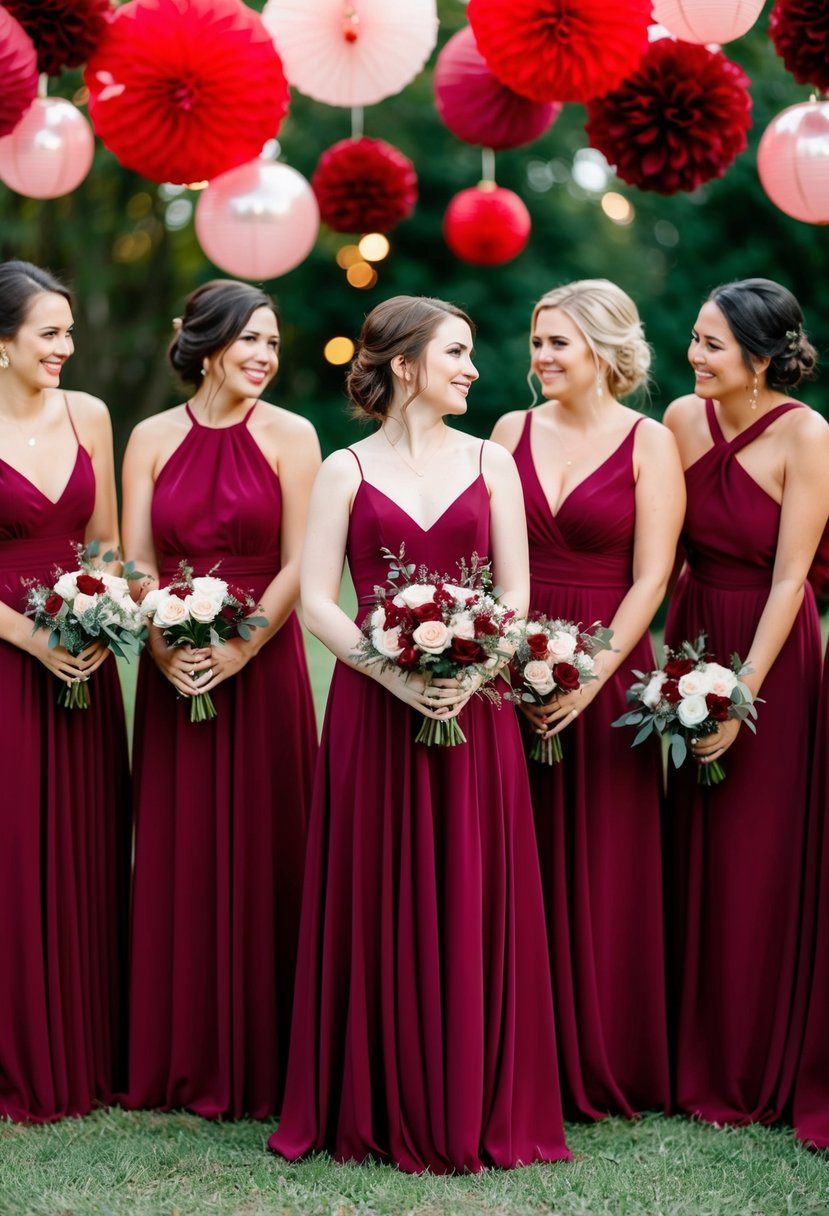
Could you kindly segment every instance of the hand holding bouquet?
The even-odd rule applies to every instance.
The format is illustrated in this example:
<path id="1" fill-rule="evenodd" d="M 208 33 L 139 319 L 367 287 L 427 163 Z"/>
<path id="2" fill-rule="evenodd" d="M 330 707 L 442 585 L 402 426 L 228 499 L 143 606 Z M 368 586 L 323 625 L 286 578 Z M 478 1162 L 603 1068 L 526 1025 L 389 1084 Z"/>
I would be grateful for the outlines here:
<path id="1" fill-rule="evenodd" d="M 364 664 L 378 664 L 406 673 L 419 673 L 429 680 L 456 680 L 460 688 L 482 693 L 500 704 L 500 697 L 491 684 L 499 667 L 508 660 L 520 634 L 514 611 L 502 603 L 492 586 L 491 567 L 474 553 L 468 566 L 464 558 L 457 563 L 461 575 L 454 580 L 405 563 L 405 547 L 401 545 L 398 556 L 385 549 L 382 554 L 390 564 L 388 587 L 375 587 L 376 605 L 362 624 L 363 639 L 357 655 Z M 424 718 L 415 740 L 425 744 L 450 746 L 467 742 L 456 718 L 443 719 Z"/>
<path id="2" fill-rule="evenodd" d="M 193 571 L 186 561 L 181 561 L 177 578 L 164 588 L 150 591 L 140 605 L 141 613 L 160 629 L 169 647 L 189 645 L 196 649 L 223 644 L 227 638 L 236 635 L 246 641 L 250 639 L 253 629 L 267 625 L 266 617 L 254 615 L 258 606 L 250 594 L 213 575 L 193 577 Z M 215 717 L 217 712 L 212 698 L 208 692 L 197 692 L 190 699 L 190 722 L 206 721 Z M 194 679 L 204 672 L 194 672 Z"/>
<path id="3" fill-rule="evenodd" d="M 705 651 L 706 637 L 703 632 L 693 644 L 684 641 L 675 651 L 666 647 L 667 659 L 662 668 L 650 673 L 633 672 L 638 678 L 625 695 L 633 708 L 612 724 L 638 727 L 632 746 L 639 744 L 655 732 L 670 739 L 671 760 L 678 768 L 688 755 L 688 741 L 716 733 L 720 723 L 734 718 L 744 723 L 755 733 L 756 706 L 750 690 L 740 678 L 751 671 L 735 653 L 728 668 L 710 660 Z M 697 765 L 697 781 L 706 787 L 718 784 L 725 779 L 725 771 L 718 760 Z"/>
<path id="4" fill-rule="evenodd" d="M 123 577 L 115 576 L 93 566 L 93 558 L 97 556 L 100 546 L 94 541 L 76 548 L 79 568 L 68 572 L 56 571 L 56 580 L 52 586 L 31 583 L 28 588 L 26 614 L 33 618 L 34 630 L 49 629 L 48 645 L 51 650 L 60 645 L 75 658 L 95 641 L 126 660 L 140 652 L 146 632 L 141 611 L 130 595 L 128 579 L 138 577 L 131 563 L 125 564 Z M 59 703 L 68 708 L 89 708 L 88 675 L 73 680 L 61 689 Z M 118 553 L 108 552 L 102 557 L 106 562 L 118 560 Z"/>
<path id="5" fill-rule="evenodd" d="M 573 622 L 539 615 L 524 623 L 513 661 L 513 667 L 519 690 L 511 695 L 513 700 L 542 707 L 549 705 L 557 694 L 576 691 L 584 684 L 597 678 L 594 672 L 594 655 L 601 651 L 611 649 L 610 642 L 612 631 L 596 623 L 585 631 Z M 559 735 L 545 737 L 535 733 L 528 757 L 548 765 L 559 763 L 563 757 Z"/>

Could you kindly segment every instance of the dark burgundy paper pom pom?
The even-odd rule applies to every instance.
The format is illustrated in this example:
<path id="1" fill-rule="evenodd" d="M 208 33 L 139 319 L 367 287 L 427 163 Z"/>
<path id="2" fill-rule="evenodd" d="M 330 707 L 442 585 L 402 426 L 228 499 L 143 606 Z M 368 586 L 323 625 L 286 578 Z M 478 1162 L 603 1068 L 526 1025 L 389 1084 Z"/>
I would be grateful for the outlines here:
<path id="1" fill-rule="evenodd" d="M 769 18 L 769 33 L 778 54 L 782 59 L 787 69 L 799 83 L 813 85 L 823 92 L 829 91 L 829 4 L 824 0 L 777 0 Z"/>
<path id="2" fill-rule="evenodd" d="M 311 184 L 319 203 L 321 219 L 335 231 L 351 233 L 366 232 L 387 232 L 411 213 L 417 199 L 417 179 L 412 162 L 396 148 L 384 141 L 365 137 L 356 140 L 348 139 L 338 142 L 323 153 L 311 179 Z"/>

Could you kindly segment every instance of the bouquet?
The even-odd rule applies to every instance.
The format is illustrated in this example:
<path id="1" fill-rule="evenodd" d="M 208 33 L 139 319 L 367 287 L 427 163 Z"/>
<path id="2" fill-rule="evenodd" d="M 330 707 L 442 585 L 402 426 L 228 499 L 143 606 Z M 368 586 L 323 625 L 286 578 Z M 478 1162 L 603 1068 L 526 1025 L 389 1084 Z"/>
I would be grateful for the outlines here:
<path id="1" fill-rule="evenodd" d="M 666 647 L 667 660 L 662 668 L 650 673 L 633 672 L 638 678 L 625 695 L 633 707 L 612 725 L 638 727 L 632 746 L 639 744 L 654 732 L 669 738 L 671 759 L 676 768 L 682 764 L 688 754 L 688 741 L 717 732 L 719 723 L 731 719 L 743 721 L 755 734 L 756 707 L 750 690 L 740 678 L 751 671 L 736 654 L 731 656 L 730 668 L 709 660 L 706 654 L 706 635 L 702 632 L 694 643 L 684 642 L 675 650 Z M 718 761 L 697 765 L 697 781 L 704 786 L 713 786 L 725 780 L 725 771 Z"/>
<path id="2" fill-rule="evenodd" d="M 148 592 L 140 606 L 141 610 L 162 632 L 169 646 L 189 645 L 198 648 L 221 644 L 233 634 L 249 641 L 253 628 L 267 626 L 266 617 L 254 615 L 257 605 L 251 594 L 213 575 L 193 577 L 193 571 L 186 561 L 181 561 L 178 576 L 166 587 Z M 190 699 L 190 722 L 200 722 L 213 719 L 217 712 L 211 694 L 200 692 Z"/>
<path id="3" fill-rule="evenodd" d="M 457 679 L 462 689 L 477 674 L 483 676 L 485 684 L 477 690 L 500 705 L 500 698 L 496 690 L 489 685 L 501 664 L 508 660 L 521 633 L 514 611 L 500 602 L 498 589 L 492 588 L 491 565 L 473 554 L 468 565 L 464 558 L 457 563 L 460 574 L 454 580 L 405 563 L 405 545 L 401 545 L 398 556 L 383 548 L 382 555 L 389 563 L 388 587 L 375 587 L 376 605 L 362 624 L 363 639 L 357 655 L 366 664 L 378 663 L 407 673 L 418 672 L 432 679 Z M 425 717 L 415 740 L 428 745 L 451 746 L 467 742 L 456 718 L 442 720 Z"/>
<path id="4" fill-rule="evenodd" d="M 92 561 L 99 554 L 99 541 L 76 546 L 79 569 L 67 572 L 55 571 L 56 580 L 52 586 L 30 583 L 28 587 L 26 614 L 33 618 L 34 631 L 42 628 L 50 630 L 48 642 L 50 650 L 60 644 L 73 656 L 78 656 L 92 641 L 99 641 L 120 657 L 128 659 L 140 652 L 146 632 L 141 611 L 130 595 L 129 579 L 141 577 L 131 562 L 124 564 L 124 576 L 114 576 L 94 566 Z M 68 708 L 89 708 L 88 677 L 81 677 L 61 686 L 58 703 Z M 105 562 L 118 560 L 118 552 L 109 551 L 102 556 Z"/>
<path id="5" fill-rule="evenodd" d="M 600 651 L 610 649 L 611 630 L 596 623 L 584 631 L 573 622 L 538 615 L 525 623 L 513 658 L 513 671 L 520 683 L 519 692 L 511 694 L 511 699 L 540 706 L 547 706 L 557 693 L 574 691 L 594 678 L 594 656 Z M 559 735 L 544 738 L 535 733 L 528 758 L 549 765 L 559 763 L 563 757 Z"/>

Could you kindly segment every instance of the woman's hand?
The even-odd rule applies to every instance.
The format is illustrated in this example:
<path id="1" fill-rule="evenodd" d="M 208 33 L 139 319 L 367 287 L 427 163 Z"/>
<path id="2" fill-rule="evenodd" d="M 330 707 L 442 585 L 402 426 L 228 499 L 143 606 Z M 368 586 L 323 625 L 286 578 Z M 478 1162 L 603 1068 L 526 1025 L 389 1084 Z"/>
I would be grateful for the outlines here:
<path id="1" fill-rule="evenodd" d="M 256 653 L 250 643 L 238 638 L 232 638 L 222 644 L 214 645 L 199 653 L 207 654 L 208 660 L 200 665 L 207 668 L 205 675 L 201 677 L 197 688 L 197 692 L 209 692 L 226 680 L 238 674 Z"/>
<path id="2" fill-rule="evenodd" d="M 691 743 L 691 753 L 697 763 L 706 764 L 719 760 L 736 739 L 741 723 L 739 719 L 729 719 L 719 725 L 714 733 L 694 739 Z"/>
<path id="3" fill-rule="evenodd" d="M 423 715 L 436 720 L 447 720 L 457 717 L 470 698 L 480 687 L 484 679 L 478 672 L 470 673 L 469 680 L 445 679 L 428 680 L 422 673 L 407 673 L 398 668 L 385 667 L 376 671 L 368 671 L 372 676 L 396 697 Z"/>
<path id="4" fill-rule="evenodd" d="M 161 632 L 151 627 L 148 647 L 152 658 L 163 675 L 176 689 L 180 696 L 191 697 L 203 691 L 211 678 L 209 674 L 212 647 L 194 648 L 188 644 L 170 647 Z"/>
<path id="5" fill-rule="evenodd" d="M 542 739 L 550 738 L 560 733 L 575 721 L 593 700 L 602 686 L 601 681 L 593 680 L 573 691 L 565 693 L 557 693 L 546 706 L 537 706 L 522 702 L 520 708 Z"/>
<path id="6" fill-rule="evenodd" d="M 61 644 L 49 649 L 49 630 L 39 629 L 32 636 L 27 649 L 30 654 L 37 659 L 53 674 L 67 684 L 88 679 L 109 656 L 111 651 L 99 641 L 93 642 L 76 656 L 71 655 Z"/>

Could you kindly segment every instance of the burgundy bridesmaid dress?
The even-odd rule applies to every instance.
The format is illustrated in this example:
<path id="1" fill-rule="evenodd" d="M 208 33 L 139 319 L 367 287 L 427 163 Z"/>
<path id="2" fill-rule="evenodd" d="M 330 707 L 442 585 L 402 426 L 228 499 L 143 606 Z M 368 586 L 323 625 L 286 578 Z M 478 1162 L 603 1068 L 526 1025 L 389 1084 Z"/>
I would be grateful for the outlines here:
<path id="1" fill-rule="evenodd" d="M 90 677 L 90 708 L 69 710 L 57 704 L 62 685 L 41 663 L 18 648 L 0 640 L 0 775 L 0 1118 L 41 1121 L 88 1113 L 95 1105 L 108 1104 L 123 1081 L 122 996 L 128 896 L 130 828 L 126 732 L 116 663 L 111 657 Z M 88 453 L 79 444 L 74 468 L 60 497 L 54 503 L 13 467 L 0 460 L 0 600 L 19 612 L 25 610 L 26 592 L 22 579 L 52 584 L 55 571 L 78 568 L 73 545 L 82 543 L 95 500 L 95 475 Z"/>
<path id="2" fill-rule="evenodd" d="M 327 1150 L 338 1160 L 380 1159 L 409 1172 L 449 1173 L 567 1158 L 559 1097 L 553 1015 L 541 893 L 526 774 L 513 708 L 475 696 L 461 713 L 467 744 L 449 748 L 414 743 L 420 716 L 365 675 L 337 663 L 329 695 L 311 817 L 290 1059 L 282 1119 L 269 1147 L 291 1160 L 312 1151 Z M 407 558 L 440 573 L 456 573 L 456 560 L 489 550 L 489 498 L 481 473 L 429 528 L 423 528 L 381 491 L 363 479 L 352 507 L 347 553 L 362 619 L 373 603 L 372 587 L 386 582 L 388 567 L 379 550 L 405 544 Z"/>
<path id="3" fill-rule="evenodd" d="M 312 701 L 299 624 L 293 613 L 253 660 L 212 693 L 218 717 L 208 722 L 190 723 L 188 707 L 146 654 L 142 659 L 137 692 L 133 759 L 136 823 L 130 998 L 129 1105 L 168 1109 L 182 1107 L 211 1118 L 271 1117 L 280 1107 L 289 1030 L 307 820 L 317 742 Z M 260 596 L 280 568 L 281 491 L 279 481 L 246 425 L 250 416 L 228 428 L 205 428 L 190 415 L 191 429 L 157 477 L 152 506 L 152 525 L 162 584 L 171 580 L 185 557 L 199 576 L 210 571 Z"/>
<path id="4" fill-rule="evenodd" d="M 791 1095 L 786 1056 L 803 1033 L 794 997 L 796 964 L 800 944 L 810 759 L 821 666 L 819 620 L 809 584 L 790 634 L 762 686 L 756 737 L 744 726 L 723 759 L 726 781 L 710 789 L 698 786 L 693 763 L 670 771 L 668 818 L 671 837 L 673 1026 L 676 1056 L 676 1107 L 681 1111 L 718 1123 L 772 1122 L 780 1117 Z M 734 651 L 746 658 L 771 587 L 781 508 L 752 478 L 739 461 L 739 453 L 796 403 L 777 405 L 730 442 L 723 437 L 712 401 L 705 406 L 713 444 L 686 472 L 688 504 L 683 536 L 688 562 L 671 602 L 665 636 L 674 647 L 705 629 L 711 654 L 726 665 Z"/>
<path id="5" fill-rule="evenodd" d="M 668 1107 L 669 1090 L 662 890 L 662 767 L 658 746 L 631 747 L 631 734 L 610 726 L 626 709 L 625 691 L 632 681 L 631 669 L 651 670 L 656 662 L 647 632 L 587 709 L 561 735 L 563 762 L 552 767 L 528 760 L 547 917 L 565 1114 L 591 1118 Z M 538 476 L 532 453 L 533 412 L 529 410 L 514 456 L 523 484 L 530 546 L 531 611 L 580 623 L 608 625 L 631 585 L 635 513 L 635 485 L 632 460 L 636 424 L 607 460 L 573 489 L 553 516 Z"/>

